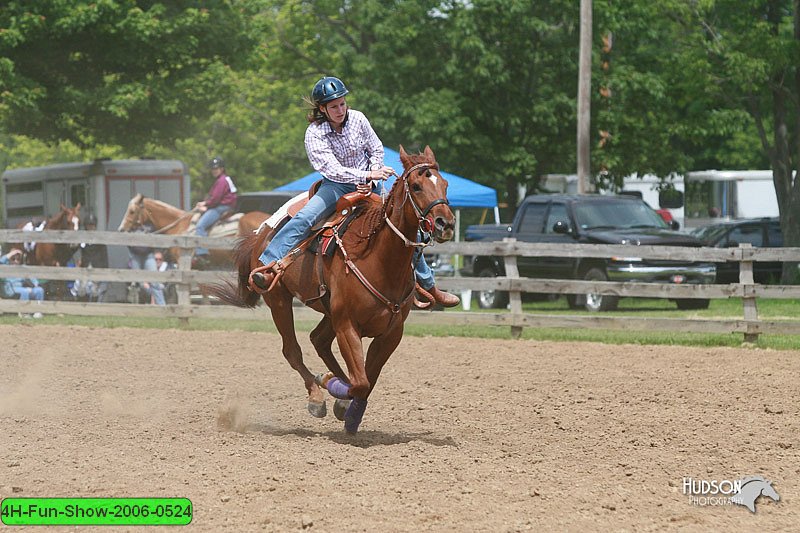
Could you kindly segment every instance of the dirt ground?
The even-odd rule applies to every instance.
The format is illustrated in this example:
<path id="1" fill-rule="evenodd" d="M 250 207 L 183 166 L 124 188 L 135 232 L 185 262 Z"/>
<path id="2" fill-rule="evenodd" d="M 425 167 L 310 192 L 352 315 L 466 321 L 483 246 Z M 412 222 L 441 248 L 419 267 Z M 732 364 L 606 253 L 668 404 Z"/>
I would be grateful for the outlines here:
<path id="1" fill-rule="evenodd" d="M 714 349 L 526 341 L 406 337 L 384 370 L 357 437 L 347 436 L 331 411 L 322 421 L 307 414 L 301 380 L 281 357 L 279 337 L 274 334 L 68 327 L 37 325 L 0 326 L 0 451 L 0 497 L 188 497 L 195 506 L 191 531 L 519 531 L 682 530 L 796 531 L 800 522 L 800 427 L 797 397 L 800 376 L 799 352 L 722 348 Z M 682 491 L 683 477 L 706 480 L 737 479 L 762 473 L 782 496 L 778 503 L 761 496 L 754 515 L 743 506 L 694 506 Z M 312 371 L 323 369 L 304 334 L 301 341 Z"/>

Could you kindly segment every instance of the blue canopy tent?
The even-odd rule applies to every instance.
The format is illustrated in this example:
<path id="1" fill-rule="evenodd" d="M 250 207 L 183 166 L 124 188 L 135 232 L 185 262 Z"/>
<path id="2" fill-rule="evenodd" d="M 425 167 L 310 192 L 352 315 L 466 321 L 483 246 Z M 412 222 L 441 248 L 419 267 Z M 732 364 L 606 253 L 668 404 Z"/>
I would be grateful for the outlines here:
<path id="1" fill-rule="evenodd" d="M 496 190 L 456 175 L 441 171 L 442 176 L 448 181 L 448 199 L 452 208 L 493 208 L 495 215 L 495 221 L 499 224 L 499 214 Z M 313 183 L 322 178 L 321 173 L 313 172 L 302 178 L 276 188 L 279 191 L 301 191 L 308 190 Z M 400 155 L 397 151 L 384 147 L 385 154 L 384 163 L 393 168 L 398 173 L 402 171 L 403 166 L 400 160 Z M 385 187 L 390 188 L 394 182 L 395 176 L 386 180 Z"/>

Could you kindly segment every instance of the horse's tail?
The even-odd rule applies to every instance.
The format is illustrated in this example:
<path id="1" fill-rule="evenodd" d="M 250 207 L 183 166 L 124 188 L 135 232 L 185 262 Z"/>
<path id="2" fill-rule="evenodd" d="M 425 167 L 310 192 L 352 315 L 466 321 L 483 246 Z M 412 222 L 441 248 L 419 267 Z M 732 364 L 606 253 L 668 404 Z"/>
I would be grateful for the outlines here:
<path id="1" fill-rule="evenodd" d="M 240 307 L 254 308 L 260 298 L 259 294 L 250 290 L 248 282 L 250 273 L 254 265 L 251 261 L 254 257 L 256 250 L 260 250 L 263 246 L 269 233 L 263 230 L 260 234 L 252 233 L 239 239 L 233 251 L 234 260 L 238 273 L 238 284 L 226 280 L 221 283 L 202 285 L 203 289 L 228 304 Z"/>

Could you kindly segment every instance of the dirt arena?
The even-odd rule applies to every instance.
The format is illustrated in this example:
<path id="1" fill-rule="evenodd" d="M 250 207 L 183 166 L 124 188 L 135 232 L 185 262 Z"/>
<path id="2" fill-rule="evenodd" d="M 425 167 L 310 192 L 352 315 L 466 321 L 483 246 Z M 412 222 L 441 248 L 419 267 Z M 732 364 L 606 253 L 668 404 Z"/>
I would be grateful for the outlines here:
<path id="1" fill-rule="evenodd" d="M 37 325 L 0 326 L 1 373 L 0 378 L 0 495 L 22 497 L 188 497 L 195 504 L 191 531 L 488 531 L 721 531 L 796 531 L 800 522 L 800 422 L 797 395 L 800 378 L 800 353 L 749 349 L 710 349 L 527 341 L 406 337 L 384 371 L 357 437 L 347 436 L 331 412 L 321 421 L 306 414 L 303 384 L 280 355 L 279 337 L 274 334 L 68 327 Z M 773 482 L 781 501 L 758 498 L 755 515 L 743 506 L 697 506 L 682 491 L 683 477 L 708 480 L 736 479 L 760 473 Z M 305 335 L 300 339 L 314 372 L 322 368 Z"/>

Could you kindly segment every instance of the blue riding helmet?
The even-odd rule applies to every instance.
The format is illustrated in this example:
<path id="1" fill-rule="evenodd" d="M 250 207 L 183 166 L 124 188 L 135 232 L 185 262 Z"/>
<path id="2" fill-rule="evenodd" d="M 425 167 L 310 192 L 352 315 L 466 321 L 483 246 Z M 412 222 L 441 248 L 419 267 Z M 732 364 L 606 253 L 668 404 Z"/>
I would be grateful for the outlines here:
<path id="1" fill-rule="evenodd" d="M 344 83 L 338 78 L 330 76 L 326 76 L 317 81 L 312 91 L 312 99 L 315 105 L 321 105 L 344 96 L 348 94 L 349 92 Z"/>

